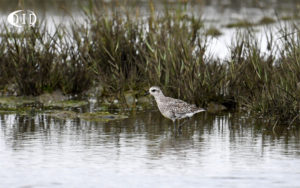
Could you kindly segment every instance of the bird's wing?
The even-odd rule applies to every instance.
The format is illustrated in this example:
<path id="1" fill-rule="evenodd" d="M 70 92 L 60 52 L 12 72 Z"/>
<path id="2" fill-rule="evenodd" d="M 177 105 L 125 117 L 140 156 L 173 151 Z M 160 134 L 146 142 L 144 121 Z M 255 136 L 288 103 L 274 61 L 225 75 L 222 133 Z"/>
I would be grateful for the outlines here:
<path id="1" fill-rule="evenodd" d="M 171 110 L 172 110 L 174 114 L 185 114 L 191 112 L 193 112 L 199 110 L 199 109 L 196 105 L 192 105 L 187 103 L 183 101 L 178 99 L 174 99 L 170 98 L 168 105 Z"/>

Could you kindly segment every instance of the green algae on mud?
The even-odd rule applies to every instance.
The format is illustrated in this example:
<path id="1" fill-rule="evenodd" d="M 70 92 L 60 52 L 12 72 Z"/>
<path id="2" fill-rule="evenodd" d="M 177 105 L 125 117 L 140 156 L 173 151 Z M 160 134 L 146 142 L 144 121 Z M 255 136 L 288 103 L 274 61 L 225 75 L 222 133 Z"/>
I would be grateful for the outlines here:
<path id="1" fill-rule="evenodd" d="M 79 114 L 78 117 L 84 120 L 89 121 L 108 121 L 113 120 L 124 119 L 128 118 L 128 116 L 119 114 L 112 114 L 108 112 L 87 112 L 85 113 Z"/>
<path id="2" fill-rule="evenodd" d="M 127 116 L 123 115 L 116 114 L 112 114 L 108 112 L 94 112 L 78 113 L 73 111 L 67 110 L 63 110 L 64 109 L 82 107 L 89 104 L 87 101 L 79 100 L 68 100 L 49 102 L 41 103 L 37 98 L 31 97 L 16 97 L 13 96 L 9 97 L 0 97 L 0 114 L 12 114 L 25 115 L 29 115 L 37 113 L 44 113 L 49 115 L 58 119 L 74 119 L 78 118 L 87 121 L 107 122 L 108 121 L 122 119 L 127 118 Z M 61 109 L 61 110 L 47 111 L 47 109 L 52 109 L 57 108 Z"/>
<path id="3" fill-rule="evenodd" d="M 47 115 L 48 115 L 55 118 L 65 120 L 70 119 L 74 119 L 78 118 L 78 114 L 76 112 L 72 111 L 60 111 L 56 110 L 58 111 L 52 111 L 47 113 Z"/>
<path id="4" fill-rule="evenodd" d="M 128 116 L 124 115 L 112 114 L 108 112 L 91 112 L 81 113 L 77 113 L 73 111 L 52 111 L 54 112 L 49 112 L 48 115 L 56 118 L 59 119 L 67 120 L 68 119 L 77 119 L 75 118 L 81 119 L 86 121 L 101 122 L 105 122 L 113 120 L 118 120 L 128 118 Z"/>
<path id="5" fill-rule="evenodd" d="M 60 90 L 56 90 L 56 91 L 49 93 L 44 93 L 37 97 L 37 100 L 42 103 L 45 108 L 51 107 L 64 108 L 74 108 L 83 106 L 88 105 L 88 102 L 84 100 L 69 100 L 67 96 L 63 94 Z"/>
<path id="6" fill-rule="evenodd" d="M 25 107 L 32 106 L 36 105 L 37 104 L 34 98 L 30 97 L 20 97 L 11 96 L 7 97 L 0 97 L 0 109 L 5 110 L 5 109 L 10 110 L 17 110 Z"/>
<path id="7" fill-rule="evenodd" d="M 57 107 L 60 108 L 72 108 L 81 107 L 87 105 L 88 105 L 88 101 L 82 100 L 66 100 L 58 101 L 60 100 L 54 101 L 43 101 L 41 100 L 37 97 L 27 97 L 21 96 L 23 97 L 8 96 L 10 97 L 0 97 L 0 109 L 5 110 L 15 110 L 17 111 L 23 108 L 29 107 L 36 108 L 42 108 L 46 109 L 50 107 L 53 108 Z"/>
<path id="8" fill-rule="evenodd" d="M 81 107 L 89 104 L 88 103 L 87 101 L 79 100 L 66 100 L 64 101 L 57 101 L 44 104 L 45 107 L 52 107 L 69 108 L 74 108 Z"/>

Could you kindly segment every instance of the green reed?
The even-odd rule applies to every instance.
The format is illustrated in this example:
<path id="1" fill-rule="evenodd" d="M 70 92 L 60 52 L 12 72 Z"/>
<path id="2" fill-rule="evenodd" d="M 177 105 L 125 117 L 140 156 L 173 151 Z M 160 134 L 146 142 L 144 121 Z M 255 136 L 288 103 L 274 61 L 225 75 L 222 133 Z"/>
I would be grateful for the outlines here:
<path id="1" fill-rule="evenodd" d="M 160 85 L 167 95 L 180 98 L 192 103 L 202 106 L 206 106 L 211 102 L 225 105 L 229 109 L 239 109 L 248 110 L 258 117 L 268 117 L 272 122 L 288 124 L 299 121 L 300 73 L 300 53 L 299 30 L 296 26 L 291 30 L 281 29 L 281 39 L 267 32 L 269 54 L 261 53 L 260 44 L 251 28 L 247 28 L 244 32 L 238 32 L 234 38 L 234 42 L 230 47 L 230 57 L 226 60 L 215 59 L 207 51 L 210 40 L 201 18 L 186 14 L 184 10 L 171 11 L 167 9 L 160 15 L 156 15 L 153 9 L 148 19 L 142 19 L 126 11 L 110 11 L 102 13 L 94 7 L 84 8 L 86 23 L 78 24 L 74 22 L 70 28 L 57 26 L 54 33 L 49 33 L 46 27 L 47 23 L 41 23 L 36 27 L 29 27 L 19 31 L 4 25 L 0 30 L 0 89 L 4 90 L 11 84 L 16 85 L 20 95 L 38 95 L 58 89 L 69 95 L 81 94 L 98 84 L 103 84 L 107 95 L 122 98 L 124 91 L 133 90 L 141 94 L 144 89 L 152 85 Z M 279 51 L 279 57 L 275 57 L 275 52 Z"/>

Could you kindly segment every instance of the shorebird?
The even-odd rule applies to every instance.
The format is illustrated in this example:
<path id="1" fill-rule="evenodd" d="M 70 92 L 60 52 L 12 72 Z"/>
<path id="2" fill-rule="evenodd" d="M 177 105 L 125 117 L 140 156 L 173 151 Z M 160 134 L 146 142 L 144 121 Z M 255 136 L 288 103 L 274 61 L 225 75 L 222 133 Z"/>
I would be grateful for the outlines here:
<path id="1" fill-rule="evenodd" d="M 154 97 L 160 112 L 165 117 L 172 120 L 174 125 L 176 124 L 176 120 L 179 120 L 187 117 L 191 117 L 195 114 L 206 110 L 202 108 L 198 108 L 195 104 L 189 104 L 181 100 L 169 97 L 164 96 L 164 95 L 160 88 L 156 86 L 154 86 L 149 89 L 149 95 L 150 93 Z M 179 126 L 183 125 L 184 121 L 183 123 Z"/>

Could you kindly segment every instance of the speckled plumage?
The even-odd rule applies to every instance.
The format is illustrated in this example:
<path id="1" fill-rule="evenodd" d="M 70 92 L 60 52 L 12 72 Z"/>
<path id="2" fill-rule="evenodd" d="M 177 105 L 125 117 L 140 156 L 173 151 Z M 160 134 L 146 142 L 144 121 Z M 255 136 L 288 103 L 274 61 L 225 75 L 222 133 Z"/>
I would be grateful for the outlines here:
<path id="1" fill-rule="evenodd" d="M 206 110 L 202 109 L 204 108 L 199 108 L 194 105 L 189 104 L 181 100 L 172 98 L 170 97 L 166 97 L 162 92 L 159 87 L 155 86 L 154 86 L 149 89 L 150 94 L 155 98 L 158 107 L 163 116 L 170 119 L 174 122 L 178 119 L 182 119 L 187 117 L 191 117 L 195 114 Z"/>

